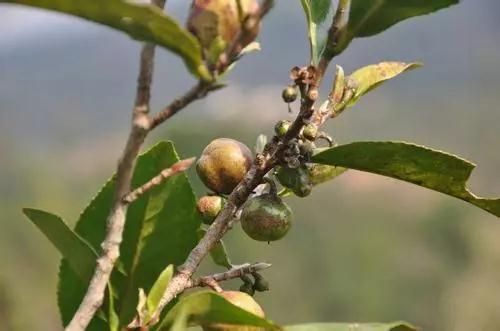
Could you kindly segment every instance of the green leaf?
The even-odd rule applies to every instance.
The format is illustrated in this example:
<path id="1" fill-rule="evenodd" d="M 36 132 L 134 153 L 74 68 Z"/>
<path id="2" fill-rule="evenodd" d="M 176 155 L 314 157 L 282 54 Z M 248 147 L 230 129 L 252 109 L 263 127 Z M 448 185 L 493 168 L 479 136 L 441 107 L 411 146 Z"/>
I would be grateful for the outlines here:
<path id="1" fill-rule="evenodd" d="M 460 0 L 352 0 L 346 36 L 339 45 L 339 49 L 338 53 L 345 49 L 352 39 L 358 37 L 368 37 L 382 32 L 397 23 L 406 19 L 431 13 L 458 3 Z"/>
<path id="2" fill-rule="evenodd" d="M 222 240 L 219 240 L 210 251 L 210 255 L 214 263 L 217 265 L 230 269 L 232 268 L 232 264 L 229 257 L 226 249 L 224 244 Z M 198 236 L 200 240 L 205 234 L 206 232 L 207 231 L 201 228 L 198 231 Z"/>
<path id="3" fill-rule="evenodd" d="M 378 174 L 402 180 L 446 194 L 468 202 L 493 214 L 500 217 L 500 199 L 490 199 L 478 197 L 471 193 L 466 187 L 466 183 L 475 165 L 463 159 L 453 155 L 418 145 L 402 142 L 356 142 L 334 147 L 321 152 L 313 157 L 313 162 L 349 168 Z"/>
<path id="4" fill-rule="evenodd" d="M 170 331 L 186 331 L 188 328 L 188 320 L 189 316 L 188 312 L 184 309 L 182 309 L 177 315 L 170 329 Z"/>
<path id="5" fill-rule="evenodd" d="M 286 331 L 417 331 L 418 329 L 406 323 L 402 322 L 395 322 L 393 323 L 316 323 L 287 326 L 283 329 Z"/>
<path id="6" fill-rule="evenodd" d="M 320 56 L 326 40 L 326 35 L 321 34 L 321 27 L 331 12 L 332 4 L 332 0 L 301 0 L 301 3 L 306 16 L 310 46 L 311 58 L 311 64 L 317 65 Z"/>
<path id="7" fill-rule="evenodd" d="M 170 310 L 163 320 L 158 330 L 169 330 L 180 314 L 186 314 L 190 317 L 188 319 L 190 324 L 203 325 L 218 323 L 264 327 L 267 330 L 280 330 L 280 328 L 270 321 L 255 315 L 234 305 L 218 294 L 210 291 L 200 291 L 184 297 Z"/>
<path id="8" fill-rule="evenodd" d="M 28 208 L 24 208 L 22 212 L 38 227 L 57 249 L 67 261 L 72 270 L 78 275 L 81 280 L 85 281 L 90 279 L 93 273 L 97 256 L 94 250 L 77 234 L 70 229 L 61 218 L 53 214 L 40 210 Z"/>
<path id="9" fill-rule="evenodd" d="M 348 77 L 348 86 L 354 89 L 353 97 L 348 101 L 348 105 L 353 105 L 358 101 L 360 97 L 379 86 L 384 82 L 393 78 L 405 72 L 422 66 L 422 63 L 416 62 L 407 63 L 401 62 L 380 62 L 382 63 L 366 66 L 357 70 Z"/>
<path id="10" fill-rule="evenodd" d="M 108 291 L 108 318 L 109 330 L 112 331 L 118 331 L 119 329 L 119 317 L 115 309 L 114 300 L 115 302 L 115 296 L 114 291 L 111 284 L 109 282 L 107 287 Z"/>
<path id="11" fill-rule="evenodd" d="M 162 296 L 166 289 L 169 283 L 172 278 L 174 270 L 174 265 L 169 265 L 164 269 L 155 282 L 152 287 L 147 297 L 146 306 L 147 304 L 147 309 L 150 314 L 156 311 L 157 308 Z"/>
<path id="12" fill-rule="evenodd" d="M 94 0 L 0 0 L 0 2 L 20 4 L 56 11 L 79 17 L 108 26 L 126 33 L 133 38 L 154 43 L 167 49 L 180 56 L 184 61 L 191 72 L 195 75 L 206 80 L 210 80 L 211 76 L 202 59 L 201 47 L 198 41 L 193 35 L 183 28 L 172 18 L 164 14 L 159 8 L 148 5 L 135 4 L 131 1 L 115 0 L 98 1 Z"/>
<path id="13" fill-rule="evenodd" d="M 118 262 L 127 277 L 122 276 L 115 271 L 112 276 L 112 282 L 118 299 L 116 306 L 121 325 L 127 324 L 136 312 L 138 289 L 150 290 L 159 274 L 170 264 L 180 265 L 185 259 L 198 240 L 196 232 L 201 222 L 196 211 L 196 200 L 190 184 L 185 174 L 180 174 L 170 178 L 164 183 L 142 196 L 129 207 L 121 249 L 121 256 Z M 81 215 L 74 230 L 97 251 L 105 235 L 106 227 L 106 219 L 109 213 L 114 191 L 114 176 L 105 185 Z M 139 157 L 131 185 L 137 187 L 145 183 L 164 169 L 180 160 L 171 142 L 161 142 Z M 59 278 L 59 304 L 64 323 L 67 323 L 78 306 L 85 292 L 85 285 L 75 280 L 76 275 L 63 262 Z"/>

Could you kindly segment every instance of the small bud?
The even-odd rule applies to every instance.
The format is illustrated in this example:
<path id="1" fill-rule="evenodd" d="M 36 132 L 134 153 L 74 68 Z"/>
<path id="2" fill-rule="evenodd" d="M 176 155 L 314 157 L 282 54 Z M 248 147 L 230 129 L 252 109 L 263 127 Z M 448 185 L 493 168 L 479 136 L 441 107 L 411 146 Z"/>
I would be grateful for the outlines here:
<path id="1" fill-rule="evenodd" d="M 253 286 L 254 290 L 261 292 L 269 291 L 269 283 L 264 277 L 257 273 L 254 273 L 253 275 L 255 279 L 255 282 Z"/>
<path id="2" fill-rule="evenodd" d="M 215 219 L 223 207 L 224 205 L 224 199 L 219 196 L 203 196 L 198 200 L 197 205 L 197 209 L 202 217 L 202 222 L 208 225 L 212 224 Z"/>
<path id="3" fill-rule="evenodd" d="M 315 141 L 317 137 L 318 133 L 318 127 L 314 124 L 312 123 L 308 123 L 303 129 L 302 134 L 304 138 L 311 141 Z"/>
<path id="4" fill-rule="evenodd" d="M 308 93 L 308 98 L 313 101 L 316 101 L 318 99 L 319 95 L 318 89 L 316 88 L 311 88 L 309 92 Z"/>
<path id="5" fill-rule="evenodd" d="M 306 140 L 305 141 L 301 141 L 299 144 L 300 155 L 304 157 L 307 161 L 308 160 L 312 157 L 315 147 L 316 148 L 315 144 L 312 141 Z"/>
<path id="6" fill-rule="evenodd" d="M 289 103 L 293 102 L 297 99 L 298 91 L 297 93 L 297 88 L 294 86 L 287 86 L 282 92 L 282 98 L 285 103 Z"/>
<path id="7" fill-rule="evenodd" d="M 252 284 L 250 283 L 245 283 L 240 286 L 239 291 L 242 292 L 249 294 L 251 296 L 253 296 L 255 292 L 255 291 Z"/>
<path id="8" fill-rule="evenodd" d="M 283 137 L 288 131 L 291 126 L 292 123 L 290 121 L 286 120 L 281 120 L 277 123 L 276 124 L 274 130 L 275 130 L 275 134 L 279 137 Z"/>

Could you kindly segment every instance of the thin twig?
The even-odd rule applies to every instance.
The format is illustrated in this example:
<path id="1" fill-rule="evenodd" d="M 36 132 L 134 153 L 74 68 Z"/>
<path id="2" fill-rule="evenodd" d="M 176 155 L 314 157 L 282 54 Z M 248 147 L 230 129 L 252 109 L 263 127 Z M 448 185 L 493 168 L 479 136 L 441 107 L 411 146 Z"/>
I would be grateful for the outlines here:
<path id="1" fill-rule="evenodd" d="M 158 175 L 154 177 L 149 181 L 138 188 L 129 193 L 124 196 L 123 201 L 128 204 L 133 202 L 153 188 L 158 186 L 165 182 L 168 178 L 186 170 L 190 167 L 195 160 L 194 156 L 193 158 L 186 159 L 176 162 L 175 164 L 168 168 L 163 169 Z"/>
<path id="2" fill-rule="evenodd" d="M 155 115 L 150 119 L 149 129 L 152 130 L 159 125 L 174 115 L 179 111 L 184 108 L 189 104 L 208 95 L 211 92 L 225 87 L 225 85 L 214 83 L 212 82 L 200 81 L 185 94 L 181 97 L 175 100 L 161 111 Z"/>
<path id="3" fill-rule="evenodd" d="M 123 201 L 123 196 L 130 191 L 131 180 L 137 157 L 149 129 L 149 121 L 148 117 L 151 85 L 154 66 L 155 47 L 151 44 L 146 44 L 142 47 L 136 98 L 132 118 L 132 127 L 124 150 L 117 167 L 115 190 L 110 214 L 107 219 L 107 229 L 105 238 L 101 245 L 102 251 L 97 261 L 95 270 L 82 302 L 70 322 L 64 330 L 69 331 L 76 331 L 85 330 L 104 300 L 105 290 L 116 261 L 120 256 L 119 247 L 122 240 L 128 204 Z M 152 3 L 158 7 L 163 8 L 165 0 L 153 0 Z"/>
<path id="4" fill-rule="evenodd" d="M 271 267 L 271 264 L 261 262 L 259 263 L 249 264 L 249 263 L 239 266 L 235 267 L 228 271 L 207 276 L 200 277 L 196 279 L 191 280 L 187 285 L 189 287 L 193 287 L 212 286 L 208 284 L 211 280 L 218 282 L 226 281 L 231 279 L 240 278 L 246 274 L 250 274 L 264 270 Z"/>

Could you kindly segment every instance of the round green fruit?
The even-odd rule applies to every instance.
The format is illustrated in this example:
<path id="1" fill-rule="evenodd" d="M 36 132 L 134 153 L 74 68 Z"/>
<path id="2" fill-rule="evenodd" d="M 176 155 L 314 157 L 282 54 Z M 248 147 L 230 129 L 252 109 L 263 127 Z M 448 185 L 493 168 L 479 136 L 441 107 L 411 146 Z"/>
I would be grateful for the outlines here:
<path id="1" fill-rule="evenodd" d="M 235 140 L 226 138 L 220 138 L 212 141 L 204 150 L 196 165 L 196 170 L 199 177 L 207 187 L 217 193 L 228 194 L 233 190 L 244 177 L 246 173 L 251 167 L 253 160 L 252 154 L 249 148 L 245 145 Z"/>
<path id="2" fill-rule="evenodd" d="M 190 11 L 187 24 L 188 29 L 198 38 L 203 48 L 208 49 L 213 41 L 219 36 L 229 45 L 234 41 L 241 29 L 241 24 L 238 9 L 237 1 L 233 0 L 193 0 Z M 257 0 L 241 0 L 242 10 L 244 16 L 256 12 L 259 6 Z M 246 44 L 254 40 L 245 40 Z"/>
<path id="3" fill-rule="evenodd" d="M 287 120 L 280 120 L 280 121 L 276 123 L 274 130 L 275 130 L 275 134 L 279 137 L 283 137 L 288 131 L 292 124 L 291 121 Z"/>
<path id="4" fill-rule="evenodd" d="M 297 88 L 293 86 L 287 86 L 282 92 L 282 98 L 285 103 L 289 103 L 293 102 L 297 99 L 298 93 Z"/>
<path id="5" fill-rule="evenodd" d="M 308 196 L 311 192 L 313 187 L 309 173 L 308 169 L 304 164 L 296 168 L 292 168 L 285 166 L 279 167 L 276 173 L 276 176 L 281 185 L 291 190 L 296 195 L 299 197 L 304 197 Z"/>
<path id="6" fill-rule="evenodd" d="M 311 123 L 308 123 L 303 129 L 302 134 L 305 139 L 312 141 L 316 140 L 318 133 L 318 128 L 315 124 Z"/>
<path id="7" fill-rule="evenodd" d="M 240 219 L 242 227 L 246 234 L 253 239 L 260 241 L 264 241 L 268 242 L 278 240 L 285 236 L 291 227 L 293 215 L 290 207 L 283 202 L 278 196 L 274 194 L 266 193 L 248 200 L 243 206 Z"/>
<path id="8" fill-rule="evenodd" d="M 263 310 L 259 304 L 249 294 L 237 291 L 224 291 L 219 294 L 231 303 L 249 312 L 262 318 L 264 318 L 265 314 Z M 239 325 L 217 324 L 212 324 L 210 325 L 203 326 L 203 330 L 208 331 L 264 331 L 263 328 L 248 326 Z"/>
<path id="9" fill-rule="evenodd" d="M 208 225 L 212 224 L 215 219 L 224 206 L 224 198 L 217 196 L 213 196 L 207 195 L 209 196 L 204 196 L 200 198 L 197 202 L 197 209 L 202 217 L 202 222 Z"/>

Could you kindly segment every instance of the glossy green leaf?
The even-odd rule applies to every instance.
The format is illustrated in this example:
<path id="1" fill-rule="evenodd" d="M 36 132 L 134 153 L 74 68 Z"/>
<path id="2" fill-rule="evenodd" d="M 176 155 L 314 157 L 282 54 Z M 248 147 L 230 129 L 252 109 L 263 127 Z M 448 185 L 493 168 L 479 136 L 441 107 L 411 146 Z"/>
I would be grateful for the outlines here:
<path id="1" fill-rule="evenodd" d="M 142 288 L 148 292 L 153 285 L 158 275 L 170 264 L 178 265 L 182 263 L 198 240 L 196 232 L 201 223 L 197 213 L 195 196 L 185 174 L 180 174 L 170 178 L 163 184 L 153 189 L 129 206 L 119 262 L 127 278 L 114 272 L 112 279 L 117 298 L 116 310 L 120 317 L 121 326 L 128 323 L 135 313 L 138 289 Z M 109 212 L 114 190 L 114 177 L 105 184 L 105 185 L 81 215 L 74 230 L 97 251 L 106 231 L 106 219 Z M 131 185 L 137 187 L 145 183 L 161 171 L 180 160 L 171 142 L 161 142 L 139 157 Z M 75 281 L 75 275 L 63 262 L 59 279 L 59 303 L 64 323 L 67 323 L 78 306 L 85 291 L 81 284 Z"/>
<path id="2" fill-rule="evenodd" d="M 283 329 L 286 331 L 417 331 L 418 329 L 411 325 L 403 322 L 395 322 L 393 323 L 316 323 L 287 326 Z"/>
<path id="3" fill-rule="evenodd" d="M 94 0 L 0 0 L 0 2 L 20 4 L 51 10 L 79 17 L 108 26 L 126 33 L 135 39 L 151 42 L 167 49 L 178 55 L 183 59 L 190 71 L 198 77 L 208 80 L 212 79 L 202 59 L 201 47 L 198 41 L 193 35 L 183 28 L 172 18 L 166 15 L 158 8 L 148 5 L 135 4 L 131 1 L 115 0 L 98 1 Z"/>
<path id="4" fill-rule="evenodd" d="M 22 212 L 38 227 L 57 249 L 66 260 L 73 271 L 78 275 L 81 280 L 89 280 L 93 273 L 97 256 L 94 250 L 77 234 L 70 229 L 61 218 L 53 214 L 40 210 L 28 208 L 24 208 Z"/>
<path id="5" fill-rule="evenodd" d="M 311 56 L 311 62 L 314 66 L 317 64 L 326 40 L 326 33 L 325 35 L 321 33 L 321 27 L 325 22 L 331 12 L 332 4 L 332 0 L 300 0 L 306 17 Z"/>
<path id="6" fill-rule="evenodd" d="M 413 17 L 429 14 L 452 5 L 459 3 L 459 0 L 352 0 L 347 31 L 344 38 L 339 45 L 339 49 L 338 53 L 345 49 L 352 39 L 358 37 L 368 37 L 382 32 L 397 23 L 406 19 Z"/>
<path id="7" fill-rule="evenodd" d="M 225 268 L 229 269 L 233 268 L 225 246 L 222 240 L 219 240 L 211 250 L 210 255 L 214 263 Z M 200 239 L 205 235 L 206 231 L 206 230 L 200 228 L 198 231 L 199 240 Z"/>
<path id="8" fill-rule="evenodd" d="M 475 165 L 454 155 L 413 144 L 402 142 L 356 142 L 334 147 L 321 152 L 313 157 L 313 161 L 318 163 L 339 166 L 378 174 L 402 180 L 461 199 L 500 217 L 500 199 L 490 199 L 478 197 L 471 193 L 466 187 L 466 183 Z"/>
<path id="9" fill-rule="evenodd" d="M 216 323 L 256 326 L 265 328 L 267 330 L 279 330 L 280 328 L 272 322 L 255 315 L 234 305 L 218 294 L 211 291 L 200 291 L 184 297 L 170 310 L 161 323 L 159 330 L 169 330 L 180 314 L 188 314 L 189 325 L 204 325 Z"/>
<path id="10" fill-rule="evenodd" d="M 358 101 L 360 97 L 379 86 L 384 82 L 393 78 L 405 72 L 422 66 L 422 64 L 418 62 L 407 63 L 401 62 L 380 62 L 382 63 L 366 66 L 357 70 L 348 77 L 348 88 L 352 88 L 354 90 L 353 97 L 349 100 L 348 105 L 352 105 Z"/>
<path id="11" fill-rule="evenodd" d="M 146 305 L 149 313 L 155 312 L 157 308 L 162 296 L 166 289 L 169 283 L 172 278 L 174 271 L 174 265 L 169 265 L 164 269 L 155 282 L 152 287 L 147 297 Z"/>

